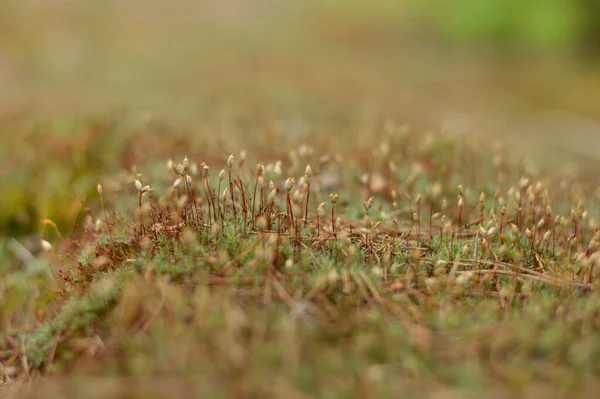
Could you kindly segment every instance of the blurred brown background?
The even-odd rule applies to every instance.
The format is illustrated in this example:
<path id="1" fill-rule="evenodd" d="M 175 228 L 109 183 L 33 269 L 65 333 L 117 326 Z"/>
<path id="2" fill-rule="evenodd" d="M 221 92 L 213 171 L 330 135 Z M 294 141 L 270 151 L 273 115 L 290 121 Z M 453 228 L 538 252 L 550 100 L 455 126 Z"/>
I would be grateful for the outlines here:
<path id="1" fill-rule="evenodd" d="M 600 18 L 596 1 L 493 0 L 484 2 L 474 0 L 379 1 L 280 2 L 265 0 L 189 1 L 65 1 L 4 0 L 0 5 L 0 105 L 4 110 L 27 106 L 41 112 L 68 114 L 78 111 L 92 112 L 116 106 L 194 120 L 217 109 L 264 108 L 275 114 L 322 112 L 328 111 L 377 113 L 447 121 L 493 118 L 492 128 L 543 113 L 570 114 L 588 118 L 600 118 L 600 75 L 597 62 Z"/>
<path id="2" fill-rule="evenodd" d="M 111 0 L 79 1 L 5 0 L 0 3 L 0 115 L 19 120 L 14 127 L 0 126 L 0 149 L 3 210 L 0 214 L 0 226 L 28 225 L 43 216 L 59 218 L 70 205 L 77 213 L 82 199 L 94 194 L 95 186 L 103 172 L 115 172 L 117 158 L 134 151 L 144 155 L 168 147 L 182 151 L 189 139 L 213 135 L 230 149 L 242 135 L 260 145 L 263 126 L 284 120 L 289 135 L 325 121 L 338 123 L 331 134 L 352 136 L 347 127 L 388 118 L 458 134 L 482 131 L 502 140 L 509 139 L 534 146 L 538 155 L 551 148 L 596 160 L 600 153 L 600 12 L 596 0 L 489 0 L 367 1 L 347 0 L 281 2 L 270 0 L 191 1 Z M 165 120 L 182 133 L 157 145 L 156 141 L 142 142 L 129 133 L 144 134 L 140 129 L 113 130 L 110 121 L 99 122 L 104 127 L 82 129 L 75 122 L 88 115 L 100 115 L 120 109 L 140 120 Z M 51 121 L 39 126 L 28 119 Z"/>

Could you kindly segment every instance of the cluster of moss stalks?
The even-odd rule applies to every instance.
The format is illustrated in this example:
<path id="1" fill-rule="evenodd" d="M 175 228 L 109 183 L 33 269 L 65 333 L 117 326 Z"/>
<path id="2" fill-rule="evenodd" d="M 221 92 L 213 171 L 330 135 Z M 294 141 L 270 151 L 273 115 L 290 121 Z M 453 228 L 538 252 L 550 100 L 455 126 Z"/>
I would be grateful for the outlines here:
<path id="1" fill-rule="evenodd" d="M 0 298 L 4 336 L 0 344 L 0 372 L 4 382 L 27 381 L 39 374 L 51 383 L 59 375 L 82 374 L 92 382 L 110 376 L 123 384 L 97 383 L 97 391 L 107 395 L 123 392 L 141 396 L 162 391 L 160 380 L 177 377 L 170 389 L 230 396 L 327 396 L 396 397 L 402 388 L 416 393 L 451 388 L 494 389 L 499 395 L 517 390 L 549 395 L 588 392 L 600 372 L 600 328 L 598 200 L 595 189 L 576 175 L 534 171 L 527 158 L 512 162 L 512 151 L 501 145 L 487 146 L 473 137 L 465 142 L 442 136 L 417 134 L 388 124 L 369 147 L 341 154 L 325 154 L 307 144 L 291 149 L 286 160 L 251 165 L 245 152 L 222 159 L 223 170 L 214 174 L 208 164 L 186 157 L 163 168 L 149 161 L 147 176 L 131 169 L 97 187 L 97 207 L 83 222 L 76 239 L 62 239 L 44 256 L 32 259 L 2 279 Z M 125 378 L 140 378 L 143 384 L 125 383 Z"/>

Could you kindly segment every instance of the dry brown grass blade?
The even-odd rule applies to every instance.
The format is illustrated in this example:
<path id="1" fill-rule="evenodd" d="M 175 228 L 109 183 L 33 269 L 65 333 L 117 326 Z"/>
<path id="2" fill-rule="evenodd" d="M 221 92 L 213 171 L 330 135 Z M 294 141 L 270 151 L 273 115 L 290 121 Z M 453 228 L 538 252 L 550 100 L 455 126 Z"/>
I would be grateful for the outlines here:
<path id="1" fill-rule="evenodd" d="M 553 279 L 546 277 L 527 274 L 504 270 L 473 270 L 469 271 L 457 271 L 457 274 L 467 273 L 471 273 L 483 275 L 489 274 L 494 275 L 505 275 L 519 277 L 545 283 L 553 286 L 559 288 L 565 288 L 574 287 L 584 289 L 591 289 L 594 287 L 590 284 L 586 284 L 569 281 L 570 282 L 566 282 L 559 280 Z"/>

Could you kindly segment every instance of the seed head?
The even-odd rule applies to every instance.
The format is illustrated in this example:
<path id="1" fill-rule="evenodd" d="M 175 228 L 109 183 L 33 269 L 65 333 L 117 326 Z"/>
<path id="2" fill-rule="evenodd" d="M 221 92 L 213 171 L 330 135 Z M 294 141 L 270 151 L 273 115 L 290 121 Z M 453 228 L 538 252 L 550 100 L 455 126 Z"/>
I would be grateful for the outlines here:
<path id="1" fill-rule="evenodd" d="M 222 181 L 224 179 L 225 175 L 225 171 L 226 170 L 222 169 L 219 174 L 219 181 Z"/>
<path id="2" fill-rule="evenodd" d="M 486 229 L 482 226 L 480 226 L 479 231 L 480 236 L 485 237 L 483 238 L 487 237 L 487 233 Z"/>
<path id="3" fill-rule="evenodd" d="M 418 206 L 422 203 L 423 197 L 423 195 L 422 194 L 418 194 L 416 200 L 416 205 Z"/>
<path id="4" fill-rule="evenodd" d="M 463 191 L 463 187 L 460 183 L 457 187 L 458 194 L 461 196 L 463 195 L 464 189 Z"/>
<path id="5" fill-rule="evenodd" d="M 538 194 L 544 189 L 542 188 L 544 188 L 542 183 L 541 182 L 537 182 L 535 186 L 535 193 Z"/>
<path id="6" fill-rule="evenodd" d="M 54 249 L 53 248 L 51 244 L 51 243 L 45 240 L 41 239 L 40 242 L 41 248 L 46 252 L 50 252 Z"/>
<path id="7" fill-rule="evenodd" d="M 372 206 L 374 202 L 374 197 L 370 197 L 367 201 L 363 200 L 363 205 L 366 211 L 368 212 Z"/>
<path id="8" fill-rule="evenodd" d="M 545 232 L 542 239 L 544 242 L 548 242 L 551 236 L 551 231 L 549 230 Z"/>
<path id="9" fill-rule="evenodd" d="M 546 222 L 547 221 L 543 218 L 541 219 L 540 219 L 536 226 L 536 229 L 539 230 L 543 228 Z"/>
<path id="10" fill-rule="evenodd" d="M 339 195 L 338 193 L 332 194 L 334 193 L 330 193 L 329 196 L 330 202 L 335 205 L 338 201 L 339 199 Z"/>
<path id="11" fill-rule="evenodd" d="M 230 154 L 227 161 L 227 165 L 230 170 L 233 168 L 234 162 L 234 158 L 233 154 Z"/>
<path id="12" fill-rule="evenodd" d="M 97 185 L 97 191 L 99 195 L 102 195 L 103 194 L 103 190 L 101 185 L 99 182 Z"/>
<path id="13" fill-rule="evenodd" d="M 287 192 L 290 192 L 294 186 L 295 184 L 295 178 L 291 177 L 287 179 L 285 183 L 285 188 Z"/>
<path id="14" fill-rule="evenodd" d="M 134 182 L 136 189 L 141 192 L 143 191 L 143 186 L 141 182 L 139 180 L 135 179 Z"/>
<path id="15" fill-rule="evenodd" d="M 259 162 L 256 167 L 257 176 L 263 176 L 265 171 L 265 169 L 264 165 L 260 162 Z"/>
<path id="16" fill-rule="evenodd" d="M 562 216 L 560 215 L 556 215 L 554 219 L 554 225 L 556 226 L 560 225 Z"/>
<path id="17" fill-rule="evenodd" d="M 511 222 L 510 228 L 511 226 L 511 232 L 516 235 L 516 233 L 517 235 L 519 230 L 516 224 L 512 223 Z"/>
<path id="18" fill-rule="evenodd" d="M 210 174 L 210 170 L 209 166 L 205 164 L 203 167 L 202 177 L 204 178 L 208 178 Z"/>
<path id="19" fill-rule="evenodd" d="M 324 209 L 326 205 L 326 204 L 327 203 L 324 202 L 320 203 L 317 207 L 317 211 L 324 210 Z"/>
<path id="20" fill-rule="evenodd" d="M 310 165 L 311 164 L 308 164 L 305 169 L 305 170 L 304 174 L 307 181 L 309 180 L 311 175 L 312 175 L 312 169 Z"/>
<path id="21" fill-rule="evenodd" d="M 489 245 L 489 242 L 485 239 L 483 239 L 481 243 L 481 247 L 484 251 L 488 249 Z"/>
<path id="22" fill-rule="evenodd" d="M 185 156 L 182 163 L 182 166 L 184 170 L 184 172 L 186 172 L 188 171 L 190 167 L 190 163 L 189 159 Z"/>

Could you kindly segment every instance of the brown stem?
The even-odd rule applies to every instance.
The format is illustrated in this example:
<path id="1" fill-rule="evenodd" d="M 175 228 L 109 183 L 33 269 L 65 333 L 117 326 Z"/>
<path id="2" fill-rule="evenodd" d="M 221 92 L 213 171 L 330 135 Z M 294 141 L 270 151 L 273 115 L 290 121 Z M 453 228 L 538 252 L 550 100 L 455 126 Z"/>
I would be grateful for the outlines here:
<path id="1" fill-rule="evenodd" d="M 317 237 L 319 236 L 320 232 L 320 221 L 319 214 L 317 211 L 316 221 L 317 219 Z"/>
<path id="2" fill-rule="evenodd" d="M 432 219 L 433 207 L 433 203 L 430 204 L 429 222 L 429 235 L 431 241 L 433 239 L 432 232 Z"/>
<path id="3" fill-rule="evenodd" d="M 210 203 L 209 204 L 209 208 L 212 204 L 214 218 L 215 220 L 215 224 L 217 221 L 217 210 L 215 205 L 213 189 L 212 191 L 210 185 L 210 181 L 207 176 L 206 180 L 207 190 L 209 194 Z"/>
<path id="4" fill-rule="evenodd" d="M 287 192 L 286 199 L 288 210 L 291 221 L 292 226 L 296 227 L 295 226 L 293 213 L 293 209 L 291 201 L 289 192 Z"/>
<path id="5" fill-rule="evenodd" d="M 269 206 L 268 206 L 266 211 L 267 219 L 267 229 L 270 230 L 272 226 L 272 222 L 271 217 L 272 210 L 274 206 L 274 199 L 272 199 Z"/>
<path id="6" fill-rule="evenodd" d="M 417 246 L 420 246 L 420 222 L 421 218 L 420 211 L 420 204 L 417 208 Z"/>
<path id="7" fill-rule="evenodd" d="M 192 216 L 191 220 L 194 221 L 197 214 L 197 212 L 195 206 L 195 201 L 193 196 L 191 192 L 190 186 L 188 184 L 187 180 L 187 176 L 184 177 L 185 186 L 189 201 L 190 201 L 190 210 L 192 214 Z"/>
<path id="8" fill-rule="evenodd" d="M 143 230 L 143 224 L 142 205 L 142 198 L 143 192 L 140 191 L 139 193 L 138 202 L 138 209 L 140 221 L 140 235 L 141 237 L 144 233 Z"/>
<path id="9" fill-rule="evenodd" d="M 235 207 L 235 203 L 233 189 L 233 184 L 231 176 L 231 169 L 229 169 L 228 174 L 230 190 L 231 198 L 232 202 L 232 206 L 234 214 L 234 227 L 237 223 L 237 212 Z"/>
<path id="10" fill-rule="evenodd" d="M 223 215 L 221 211 L 220 200 L 220 192 L 221 194 L 220 188 L 221 184 L 221 180 L 219 178 L 217 193 L 216 198 L 217 196 L 217 205 L 219 216 L 219 218 L 221 219 L 222 225 L 223 223 Z"/>
<path id="11" fill-rule="evenodd" d="M 246 230 L 247 224 L 247 217 L 248 203 L 249 201 L 246 195 L 245 189 L 243 183 L 241 179 L 238 174 L 236 182 L 242 194 L 242 208 L 244 219 L 244 235 Z"/>
<path id="12" fill-rule="evenodd" d="M 310 195 L 310 186 L 311 188 L 310 182 L 307 182 L 307 195 L 305 207 L 305 227 L 308 223 L 308 211 Z"/>
<path id="13" fill-rule="evenodd" d="M 114 242 L 114 238 L 112 233 L 110 224 L 109 222 L 102 195 L 100 195 L 101 203 L 107 226 L 109 234 L 109 237 L 112 242 Z"/>
<path id="14" fill-rule="evenodd" d="M 332 204 L 332 211 L 331 215 L 332 221 L 332 232 L 335 237 L 335 214 L 334 216 L 335 210 L 335 204 Z"/>
<path id="15" fill-rule="evenodd" d="M 252 209 L 252 214 L 253 228 L 255 225 L 255 212 L 256 194 L 258 182 L 258 175 L 254 186 L 253 194 Z"/>
<path id="16" fill-rule="evenodd" d="M 209 218 L 208 224 L 210 225 L 212 221 L 211 216 L 211 203 L 210 196 L 205 186 L 205 180 L 207 179 L 203 179 L 202 182 L 202 188 L 204 192 L 207 199 L 208 210 Z M 216 214 L 215 217 L 215 222 L 216 220 Z"/>

